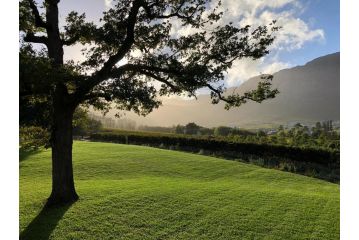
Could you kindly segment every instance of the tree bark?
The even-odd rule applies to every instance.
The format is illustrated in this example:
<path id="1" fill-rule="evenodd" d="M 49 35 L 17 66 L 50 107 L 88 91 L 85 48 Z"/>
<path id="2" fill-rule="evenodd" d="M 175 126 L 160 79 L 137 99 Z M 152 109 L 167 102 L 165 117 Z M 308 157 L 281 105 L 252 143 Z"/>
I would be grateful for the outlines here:
<path id="1" fill-rule="evenodd" d="M 77 200 L 78 196 L 75 190 L 73 174 L 72 155 L 72 145 L 73 141 L 72 130 L 72 119 L 75 106 L 66 103 L 66 98 L 60 88 L 54 98 L 53 126 L 51 138 L 52 154 L 52 192 L 48 200 L 48 205 L 56 205 L 69 203 Z"/>
<path id="2" fill-rule="evenodd" d="M 58 205 L 73 202 L 77 200 L 78 196 L 75 190 L 73 173 L 72 156 L 72 121 L 73 115 L 76 105 L 70 99 L 66 85 L 59 80 L 52 95 L 53 105 L 51 142 L 52 152 L 52 191 L 47 203 L 49 205 Z M 59 0 L 46 0 L 46 7 L 47 39 L 48 37 L 47 45 L 49 58 L 52 59 L 53 68 L 55 73 L 63 66 L 63 46 L 61 40 L 58 22 L 58 14 L 59 16 L 58 6 Z"/>

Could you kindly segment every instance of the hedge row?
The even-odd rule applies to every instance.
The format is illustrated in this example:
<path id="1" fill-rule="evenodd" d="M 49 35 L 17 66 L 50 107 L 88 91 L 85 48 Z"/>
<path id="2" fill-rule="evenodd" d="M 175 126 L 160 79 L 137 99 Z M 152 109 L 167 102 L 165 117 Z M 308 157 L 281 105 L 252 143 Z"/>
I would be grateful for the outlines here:
<path id="1" fill-rule="evenodd" d="M 339 168 L 340 162 L 340 155 L 338 151 L 329 151 L 320 149 L 291 147 L 287 146 L 261 144 L 233 142 L 223 139 L 199 137 L 190 137 L 182 135 L 177 135 L 134 132 L 125 132 L 118 131 L 114 132 L 104 132 L 91 134 L 90 139 L 96 141 L 114 142 L 119 143 L 128 144 L 157 146 L 161 145 L 168 146 L 175 146 L 179 148 L 187 148 L 200 149 L 214 151 L 221 151 L 236 152 L 242 155 L 249 155 L 267 158 L 281 158 L 301 162 L 315 163 L 336 168 Z"/>

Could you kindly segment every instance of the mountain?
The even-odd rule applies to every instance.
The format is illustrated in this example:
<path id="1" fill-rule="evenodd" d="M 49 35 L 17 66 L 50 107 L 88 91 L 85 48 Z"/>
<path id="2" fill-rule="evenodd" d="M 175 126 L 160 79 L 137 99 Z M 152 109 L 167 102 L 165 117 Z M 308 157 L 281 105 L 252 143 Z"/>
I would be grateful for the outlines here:
<path id="1" fill-rule="evenodd" d="M 274 74 L 273 84 L 280 92 L 275 99 L 268 100 L 261 103 L 248 102 L 240 107 L 231 109 L 228 111 L 224 109 L 224 104 L 222 103 L 215 105 L 211 105 L 209 95 L 200 95 L 197 100 L 185 100 L 177 98 L 171 98 L 163 100 L 163 106 L 155 110 L 145 118 L 128 113 L 126 117 L 135 120 L 138 125 L 143 124 L 147 125 L 168 126 L 179 124 L 185 124 L 189 122 L 195 122 L 200 125 L 211 127 L 221 125 L 247 127 L 252 127 L 268 125 L 286 124 L 292 122 L 313 123 L 317 121 L 330 120 L 339 121 L 340 115 L 340 53 L 336 53 L 317 58 L 309 62 L 302 66 L 282 70 Z M 256 88 L 258 81 L 260 81 L 260 75 L 248 80 L 238 87 L 226 90 L 230 93 L 234 91 L 239 93 Z"/>

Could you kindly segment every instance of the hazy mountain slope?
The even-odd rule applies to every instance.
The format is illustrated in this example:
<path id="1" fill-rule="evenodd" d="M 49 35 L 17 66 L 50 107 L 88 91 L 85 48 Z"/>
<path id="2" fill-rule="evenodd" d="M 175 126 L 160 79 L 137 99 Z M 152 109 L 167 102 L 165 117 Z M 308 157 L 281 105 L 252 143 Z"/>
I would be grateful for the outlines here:
<path id="1" fill-rule="evenodd" d="M 313 122 L 323 120 L 339 120 L 340 94 L 340 53 L 335 53 L 312 60 L 305 65 L 279 71 L 274 74 L 273 85 L 279 89 L 280 93 L 275 99 L 266 101 L 261 104 L 250 102 L 238 108 L 234 108 L 228 111 L 224 110 L 224 104 L 212 105 L 208 95 L 202 95 L 196 100 L 169 99 L 164 101 L 163 106 L 156 110 L 145 118 L 136 116 L 128 113 L 127 117 L 136 120 L 138 124 L 157 125 L 166 126 L 176 124 L 184 124 L 193 121 L 201 125 L 208 126 L 228 125 L 247 126 L 261 125 L 267 123 L 284 123 L 296 121 L 309 122 Z M 243 92 L 255 88 L 261 77 L 255 77 L 250 79 L 237 88 L 229 88 L 228 92 L 236 91 Z"/>

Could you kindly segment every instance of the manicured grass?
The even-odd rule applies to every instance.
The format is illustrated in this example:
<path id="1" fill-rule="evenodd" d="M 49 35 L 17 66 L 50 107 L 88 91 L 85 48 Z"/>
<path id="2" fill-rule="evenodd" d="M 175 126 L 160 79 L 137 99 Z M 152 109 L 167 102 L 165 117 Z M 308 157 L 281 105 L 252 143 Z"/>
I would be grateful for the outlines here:
<path id="1" fill-rule="evenodd" d="M 75 142 L 73 151 L 75 182 L 80 200 L 70 206 L 48 209 L 43 209 L 43 205 L 51 190 L 51 150 L 33 153 L 20 162 L 20 230 L 22 239 L 193 239 L 339 239 L 339 185 L 316 179 L 242 163 L 193 154 L 138 146 L 105 143 Z"/>

